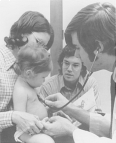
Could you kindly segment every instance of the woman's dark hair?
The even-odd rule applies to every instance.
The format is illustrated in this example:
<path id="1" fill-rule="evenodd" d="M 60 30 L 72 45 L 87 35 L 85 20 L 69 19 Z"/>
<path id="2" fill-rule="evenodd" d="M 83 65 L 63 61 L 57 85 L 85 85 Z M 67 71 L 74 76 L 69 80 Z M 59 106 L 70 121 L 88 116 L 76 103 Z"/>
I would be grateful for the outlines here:
<path id="1" fill-rule="evenodd" d="M 50 55 L 45 48 L 44 48 L 40 45 L 31 44 L 27 44 L 24 46 L 19 50 L 16 64 L 15 69 L 16 73 L 20 75 L 21 73 L 22 72 L 26 70 L 30 70 L 34 71 L 35 74 L 42 73 L 42 72 L 51 71 L 51 60 Z"/>
<path id="2" fill-rule="evenodd" d="M 50 36 L 50 40 L 49 40 L 47 45 L 46 45 L 48 49 L 47 50 L 52 46 L 54 39 L 54 33 L 53 29 L 46 18 L 40 13 L 38 12 L 32 11 L 28 11 L 24 13 L 12 26 L 10 30 L 10 34 L 9 38 L 7 37 L 5 37 L 5 41 L 7 46 L 12 46 L 10 47 L 15 48 L 17 46 L 19 47 L 24 45 L 28 42 L 28 38 L 27 41 L 23 41 L 22 38 L 23 38 L 22 35 L 25 34 L 31 34 L 33 32 L 45 32 L 49 34 Z"/>
<path id="3" fill-rule="evenodd" d="M 95 54 L 94 56 L 94 52 L 98 47 L 98 41 L 101 41 L 104 47 L 104 52 L 108 53 L 109 55 L 113 55 L 115 54 L 116 46 L 115 48 L 116 38 L 116 9 L 112 4 L 106 3 L 100 4 L 102 3 L 96 3 L 89 5 L 79 11 L 73 18 L 67 27 L 65 33 L 65 39 L 67 44 L 70 43 L 72 43 L 71 34 L 73 32 L 77 32 L 77 35 L 79 42 L 88 54 L 91 61 L 93 61 Z"/>
<path id="4" fill-rule="evenodd" d="M 60 74 L 62 74 L 62 64 L 65 57 L 68 57 L 75 56 L 75 53 L 77 49 L 75 45 L 71 44 L 69 44 L 65 46 L 62 50 L 61 55 L 60 53 L 58 61 L 60 69 L 59 70 Z M 87 73 L 87 68 L 83 65 L 83 61 L 82 64 L 81 75 L 84 77 Z"/>

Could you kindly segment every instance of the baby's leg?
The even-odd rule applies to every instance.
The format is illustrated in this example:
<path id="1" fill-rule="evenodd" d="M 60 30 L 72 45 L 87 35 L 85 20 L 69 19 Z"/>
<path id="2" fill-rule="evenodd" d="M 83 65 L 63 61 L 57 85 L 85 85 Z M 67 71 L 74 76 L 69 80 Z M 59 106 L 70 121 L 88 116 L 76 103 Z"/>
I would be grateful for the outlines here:
<path id="1" fill-rule="evenodd" d="M 23 142 L 26 143 L 55 143 L 53 139 L 51 139 L 53 138 L 45 134 L 41 134 L 43 133 L 32 135 L 32 136 L 25 133 L 23 134 L 18 138 Z"/>

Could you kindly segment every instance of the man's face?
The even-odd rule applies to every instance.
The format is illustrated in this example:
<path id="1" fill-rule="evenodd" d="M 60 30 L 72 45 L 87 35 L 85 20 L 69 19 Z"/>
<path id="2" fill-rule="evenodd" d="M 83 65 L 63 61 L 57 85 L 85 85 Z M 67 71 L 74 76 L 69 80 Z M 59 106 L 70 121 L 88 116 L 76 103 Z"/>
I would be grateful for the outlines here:
<path id="1" fill-rule="evenodd" d="M 97 57 L 97 59 L 94 64 L 92 68 L 92 72 L 93 72 L 105 69 L 106 70 L 111 71 L 113 70 L 113 66 L 115 61 L 115 56 L 109 55 L 107 53 L 103 53 L 101 51 Z M 88 54 L 84 49 L 79 42 L 77 35 L 76 31 L 75 33 L 74 31 L 71 35 L 72 39 L 72 44 L 74 44 L 77 48 L 79 52 L 80 58 L 81 56 L 82 61 L 87 68 L 88 70 L 89 71 L 91 67 L 92 63 L 89 58 Z M 97 51 L 95 49 L 94 53 L 95 55 Z"/>
<path id="2" fill-rule="evenodd" d="M 87 53 L 84 49 L 79 42 L 77 35 L 76 31 L 75 33 L 74 31 L 71 35 L 72 39 L 72 44 L 74 44 L 77 48 L 79 52 L 81 58 L 84 64 L 87 68 L 89 70 L 91 66 L 92 62 L 91 62 Z"/>
<path id="3" fill-rule="evenodd" d="M 79 77 L 81 72 L 82 66 L 82 64 L 81 59 L 74 56 L 70 56 L 72 57 L 65 57 L 63 60 L 62 70 L 63 76 L 65 79 L 67 81 L 71 83 L 75 83 Z"/>

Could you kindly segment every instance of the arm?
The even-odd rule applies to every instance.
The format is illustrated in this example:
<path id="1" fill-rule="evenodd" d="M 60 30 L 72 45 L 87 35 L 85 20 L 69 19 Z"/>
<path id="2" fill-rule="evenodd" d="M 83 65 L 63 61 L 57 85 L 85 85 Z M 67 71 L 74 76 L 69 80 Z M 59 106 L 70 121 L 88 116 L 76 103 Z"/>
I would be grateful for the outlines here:
<path id="1" fill-rule="evenodd" d="M 92 132 L 100 136 L 107 136 L 109 132 L 110 119 L 109 121 L 107 117 L 108 116 L 103 116 L 99 114 L 95 113 L 90 113 L 73 105 L 74 104 L 70 104 L 64 108 L 63 111 L 70 116 L 71 116 L 79 121 L 84 124 L 89 126 L 91 132 Z M 51 96 L 46 97 L 46 101 L 45 102 L 51 106 L 54 107 L 58 108 L 63 106 L 63 105 L 67 103 L 67 99 L 59 93 L 60 94 L 49 95 Z"/>
<path id="2" fill-rule="evenodd" d="M 83 130 L 77 129 L 75 131 L 74 129 L 73 136 L 75 143 L 89 143 L 87 142 L 92 143 L 113 143 L 115 142 L 111 139 L 103 137 L 98 137 L 98 136 L 94 134 Z"/>
<path id="3" fill-rule="evenodd" d="M 85 92 L 89 91 L 92 87 L 93 89 L 94 94 L 95 102 L 96 105 L 92 107 L 89 111 L 92 112 L 96 111 L 94 110 L 96 109 L 100 109 L 101 107 L 100 100 L 98 87 L 97 82 L 95 78 L 91 76 L 86 84 L 86 85 L 84 89 Z"/>
<path id="4" fill-rule="evenodd" d="M 105 114 L 103 117 L 101 114 L 95 113 L 91 113 L 84 110 L 80 108 L 74 106 L 70 104 L 70 105 L 63 109 L 64 112 L 70 116 L 71 116 L 79 121 L 84 124 L 88 126 L 89 126 L 89 131 L 99 136 L 109 137 L 110 125 L 110 120 L 111 118 L 109 114 Z"/>
<path id="5" fill-rule="evenodd" d="M 64 112 L 71 117 L 75 118 L 77 120 L 88 127 L 89 127 L 90 121 L 90 113 L 87 111 L 75 106 L 71 103 L 63 109 L 63 113 Z"/>
<path id="6" fill-rule="evenodd" d="M 8 82 L 9 81 L 8 76 L 5 70 L 5 66 L 4 68 L 5 64 L 4 58 L 6 57 L 3 57 L 3 55 L 0 50 L 0 112 L 3 111 L 5 111 L 10 100 L 11 94 L 11 93 L 7 91 L 9 91 L 9 87 Z"/>
<path id="7" fill-rule="evenodd" d="M 13 111 L 10 111 L 6 112 L 0 112 L 0 130 L 4 129 L 5 128 L 9 127 L 13 125 L 12 122 L 12 115 Z"/>
<path id="8" fill-rule="evenodd" d="M 84 124 L 88 126 L 89 126 L 90 118 L 90 114 L 89 112 L 82 109 L 76 106 L 72 103 L 69 104 L 69 105 L 64 108 L 63 107 L 63 112 L 70 116 L 71 117 L 75 118 L 75 119 Z M 46 98 L 45 102 L 50 106 L 54 107 L 59 108 L 66 104 L 68 101 L 61 93 L 58 93 L 50 95 L 47 97 Z"/>
<path id="9" fill-rule="evenodd" d="M 0 131 L 5 128 L 9 127 L 13 125 L 13 123 L 17 125 L 21 128 L 22 131 L 27 132 L 25 131 L 30 131 L 32 132 L 33 131 L 35 133 L 40 133 L 40 130 L 38 130 L 43 128 L 43 126 L 36 116 L 23 112 L 15 111 L 8 111 L 6 112 L 1 112 L 0 115 Z M 30 130 L 32 129 L 32 131 Z"/>
<path id="10" fill-rule="evenodd" d="M 114 143 L 113 141 L 115 140 L 113 139 L 114 140 L 111 139 L 103 137 L 99 137 L 96 135 L 87 131 L 82 130 L 75 127 L 71 122 L 64 118 L 57 116 L 53 117 L 49 118 L 51 119 L 47 119 L 47 118 L 42 121 L 42 122 L 44 126 L 45 130 L 43 130 L 44 132 L 45 133 L 51 136 L 61 136 L 66 135 L 73 136 L 74 142 L 77 143 L 89 143 L 87 142 L 91 143 Z"/>
<path id="11" fill-rule="evenodd" d="M 93 86 L 94 93 L 96 104 L 96 109 L 101 109 L 101 105 L 100 100 L 99 91 L 96 79 L 93 78 L 92 83 L 92 88 Z"/>
<path id="12" fill-rule="evenodd" d="M 12 111 L 5 112 L 1 112 L 2 111 L 6 108 L 9 102 L 10 98 L 9 99 L 10 95 L 8 96 L 7 95 L 7 91 L 6 93 L 8 87 L 7 86 L 5 82 L 6 82 L 7 76 L 8 75 L 4 74 L 5 70 L 4 72 L 4 67 L 5 63 L 3 55 L 0 50 L 0 130 L 0 131 L 5 128 L 9 127 L 13 125 L 12 122 L 12 118 L 11 120 L 12 115 Z M 9 97 L 7 99 L 6 96 Z"/>
<path id="13" fill-rule="evenodd" d="M 12 117 L 12 122 L 16 124 L 16 126 L 17 124 L 19 128 L 25 132 L 27 131 L 33 134 L 38 133 L 41 131 L 39 130 L 43 128 L 43 127 L 40 121 L 39 120 L 38 116 L 33 115 L 26 113 L 26 109 L 27 97 L 28 99 L 27 93 L 26 93 L 24 88 L 19 88 L 18 86 L 18 89 L 15 85 L 13 95 L 14 110 L 17 110 L 13 112 Z M 21 111 L 23 112 L 18 112 Z"/>
<path id="14" fill-rule="evenodd" d="M 26 112 L 26 108 L 27 98 L 27 94 L 24 88 L 22 88 L 15 86 L 14 89 L 13 96 L 13 100 L 14 110 L 19 111 L 21 111 Z"/>
<path id="15" fill-rule="evenodd" d="M 74 106 L 71 104 L 62 110 L 65 112 L 65 113 L 74 118 L 80 122 L 88 127 L 90 127 L 91 123 L 91 119 L 92 117 L 90 116 L 90 112 L 94 112 L 96 108 L 100 108 L 99 99 L 99 94 L 98 90 L 97 83 L 94 77 L 91 76 L 86 84 L 84 88 L 85 93 L 88 92 L 92 87 L 94 92 L 94 97 L 95 103 L 94 103 L 95 105 L 87 111 L 75 106 Z"/>

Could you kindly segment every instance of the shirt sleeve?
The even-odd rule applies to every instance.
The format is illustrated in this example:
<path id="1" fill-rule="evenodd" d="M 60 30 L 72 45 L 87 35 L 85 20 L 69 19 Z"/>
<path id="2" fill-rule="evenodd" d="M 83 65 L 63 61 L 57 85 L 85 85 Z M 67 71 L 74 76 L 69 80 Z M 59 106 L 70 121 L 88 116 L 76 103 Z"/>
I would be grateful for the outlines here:
<path id="1" fill-rule="evenodd" d="M 0 50 L 0 69 L 2 67 L 4 62 L 4 58 Z"/>
<path id="2" fill-rule="evenodd" d="M 111 139 L 103 137 L 99 137 L 96 135 L 87 131 L 82 130 L 78 129 L 74 130 L 73 134 L 73 138 L 75 143 L 113 143 L 115 142 Z"/>
<path id="3" fill-rule="evenodd" d="M 3 71 L 0 67 L 0 111 L 4 111 L 7 110 L 7 107 L 9 103 L 11 98 L 12 92 L 10 89 L 11 89 L 11 83 L 9 77 L 9 75 L 4 72 L 6 71 Z"/>
<path id="4" fill-rule="evenodd" d="M 94 113 L 90 113 L 90 132 L 91 132 L 99 136 L 109 137 L 110 125 L 110 121 L 111 119 L 110 114 L 106 114 L 103 116 L 100 114 Z"/>
<path id="5" fill-rule="evenodd" d="M 9 111 L 7 112 L 0 112 L 0 131 L 5 128 L 9 127 L 13 125 L 12 122 L 12 115 L 13 111 Z"/>
<path id="6" fill-rule="evenodd" d="M 60 91 L 59 90 L 58 86 L 59 88 L 57 76 L 54 76 L 49 79 L 51 80 L 46 81 L 40 88 L 38 94 L 38 95 L 46 97 L 52 94 L 54 94 Z"/>
<path id="7" fill-rule="evenodd" d="M 93 85 L 92 85 L 94 92 L 95 99 L 96 103 L 96 107 L 97 109 L 101 109 L 100 97 L 99 96 L 99 91 L 97 83 L 97 82 L 94 78 L 93 83 Z"/>
<path id="8" fill-rule="evenodd" d="M 38 95 L 43 96 L 44 96 L 44 98 L 48 96 L 48 94 L 49 96 L 51 92 L 50 91 L 49 87 L 45 85 L 42 85 L 38 91 Z"/>
<path id="9" fill-rule="evenodd" d="M 93 88 L 94 94 L 96 105 L 97 106 L 93 107 L 94 108 L 89 111 L 94 112 L 96 108 L 97 109 L 101 109 L 100 97 L 99 96 L 99 91 L 96 79 L 92 76 L 91 76 L 86 84 L 85 89 L 83 89 L 87 92 L 89 89 Z"/>

